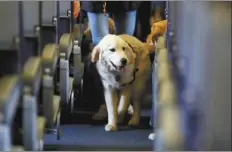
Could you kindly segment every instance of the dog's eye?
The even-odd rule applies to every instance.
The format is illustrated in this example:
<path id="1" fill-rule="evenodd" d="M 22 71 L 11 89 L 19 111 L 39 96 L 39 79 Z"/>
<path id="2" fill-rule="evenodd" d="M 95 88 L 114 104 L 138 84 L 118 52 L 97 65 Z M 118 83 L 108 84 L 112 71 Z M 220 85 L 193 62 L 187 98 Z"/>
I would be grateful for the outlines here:
<path id="1" fill-rule="evenodd" d="M 108 50 L 112 51 L 110 52 L 114 52 L 117 51 L 113 48 Z"/>
<path id="2" fill-rule="evenodd" d="M 124 47 L 122 47 L 122 49 L 124 52 L 126 48 Z"/>

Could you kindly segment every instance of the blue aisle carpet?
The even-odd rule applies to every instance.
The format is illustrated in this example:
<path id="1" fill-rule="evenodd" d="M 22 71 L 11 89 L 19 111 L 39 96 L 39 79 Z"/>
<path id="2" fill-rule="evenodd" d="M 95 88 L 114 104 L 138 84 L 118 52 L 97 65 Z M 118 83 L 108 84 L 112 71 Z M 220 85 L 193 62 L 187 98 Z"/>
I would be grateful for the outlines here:
<path id="1" fill-rule="evenodd" d="M 148 150 L 152 150 L 152 142 L 148 140 L 148 136 L 151 131 L 152 130 L 145 129 L 133 130 L 129 130 L 114 132 L 105 132 L 104 130 L 104 126 L 78 125 L 66 125 L 62 126 L 62 128 L 63 132 L 62 137 L 60 140 L 56 140 L 56 135 L 46 135 L 45 140 L 45 150 L 60 150 L 58 151 L 65 150 L 76 150 L 74 151 L 81 150 L 134 150 L 138 151 L 139 150 L 143 151 Z"/>
<path id="2" fill-rule="evenodd" d="M 104 129 L 104 124 L 106 123 L 94 124 L 90 125 L 90 123 L 81 124 L 77 124 L 77 122 L 71 122 L 71 124 L 62 125 L 61 128 L 62 130 L 61 139 L 59 140 L 56 139 L 56 135 L 45 135 L 45 150 L 54 151 L 105 151 L 109 150 L 122 151 L 151 151 L 153 148 L 153 143 L 148 138 L 148 136 L 152 131 L 149 125 L 148 125 L 150 117 L 148 116 L 143 116 L 141 119 L 141 126 L 138 128 L 130 128 L 127 126 L 120 126 L 119 131 L 115 132 L 106 132 Z M 149 114 L 145 112 L 145 115 L 149 115 Z M 80 121 L 80 118 L 76 119 Z M 83 121 L 83 116 L 82 119 Z"/>

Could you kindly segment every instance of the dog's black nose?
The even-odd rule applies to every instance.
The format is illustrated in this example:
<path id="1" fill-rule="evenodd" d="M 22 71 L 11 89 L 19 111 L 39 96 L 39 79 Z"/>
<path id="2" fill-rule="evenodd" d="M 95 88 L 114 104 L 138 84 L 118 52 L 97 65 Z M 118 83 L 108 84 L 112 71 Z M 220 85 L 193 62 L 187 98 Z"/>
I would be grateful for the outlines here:
<path id="1" fill-rule="evenodd" d="M 122 58 L 120 61 L 123 66 L 127 64 L 127 59 L 126 58 Z"/>

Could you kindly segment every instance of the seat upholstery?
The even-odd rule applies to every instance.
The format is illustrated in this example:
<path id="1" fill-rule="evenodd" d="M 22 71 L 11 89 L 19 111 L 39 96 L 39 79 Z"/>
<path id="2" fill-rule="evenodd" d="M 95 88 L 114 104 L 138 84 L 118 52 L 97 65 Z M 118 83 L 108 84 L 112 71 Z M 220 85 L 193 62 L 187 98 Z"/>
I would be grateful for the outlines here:
<path id="1" fill-rule="evenodd" d="M 49 74 L 49 75 L 53 75 L 56 69 L 57 60 L 58 60 L 57 54 L 58 52 L 57 45 L 55 44 L 47 44 L 44 48 L 42 54 L 42 62 L 43 72 L 45 72 Z M 49 71 L 46 70 L 49 69 Z"/>
<path id="2" fill-rule="evenodd" d="M 65 59 L 69 59 L 70 55 L 72 51 L 73 45 L 73 39 L 71 34 L 66 33 L 62 35 L 59 42 L 59 51 L 60 55 L 62 52 L 65 56 Z"/>
<path id="3" fill-rule="evenodd" d="M 42 72 L 41 67 L 41 61 L 40 57 L 31 57 L 27 62 L 24 67 L 23 73 L 22 76 L 24 82 L 24 86 L 30 87 L 32 89 L 31 92 L 33 94 L 35 94 L 38 90 L 40 86 L 39 83 L 40 85 L 41 76 Z"/>
<path id="4" fill-rule="evenodd" d="M 9 76 L 5 76 L 0 79 L 0 104 L 1 106 L 5 104 L 5 100 L 6 101 L 8 100 L 10 95 L 12 94 L 10 93 L 14 90 L 15 86 L 19 83 L 17 83 L 18 81 L 18 77 L 15 75 L 7 75 Z"/>

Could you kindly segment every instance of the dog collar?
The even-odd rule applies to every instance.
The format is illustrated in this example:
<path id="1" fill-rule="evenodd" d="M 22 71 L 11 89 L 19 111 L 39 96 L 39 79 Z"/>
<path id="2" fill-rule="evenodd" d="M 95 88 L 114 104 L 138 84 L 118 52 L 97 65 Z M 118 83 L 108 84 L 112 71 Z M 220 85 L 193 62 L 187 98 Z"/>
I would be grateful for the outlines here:
<path id="1" fill-rule="evenodd" d="M 127 85 L 132 84 L 135 80 L 136 72 L 138 72 L 138 71 L 137 67 L 133 72 L 133 79 L 127 83 L 121 84 L 120 87 L 123 87 Z M 116 81 L 120 81 L 120 75 L 116 75 L 116 78 L 115 76 Z M 104 80 L 106 80 L 104 78 L 100 76 L 101 79 Z"/>

